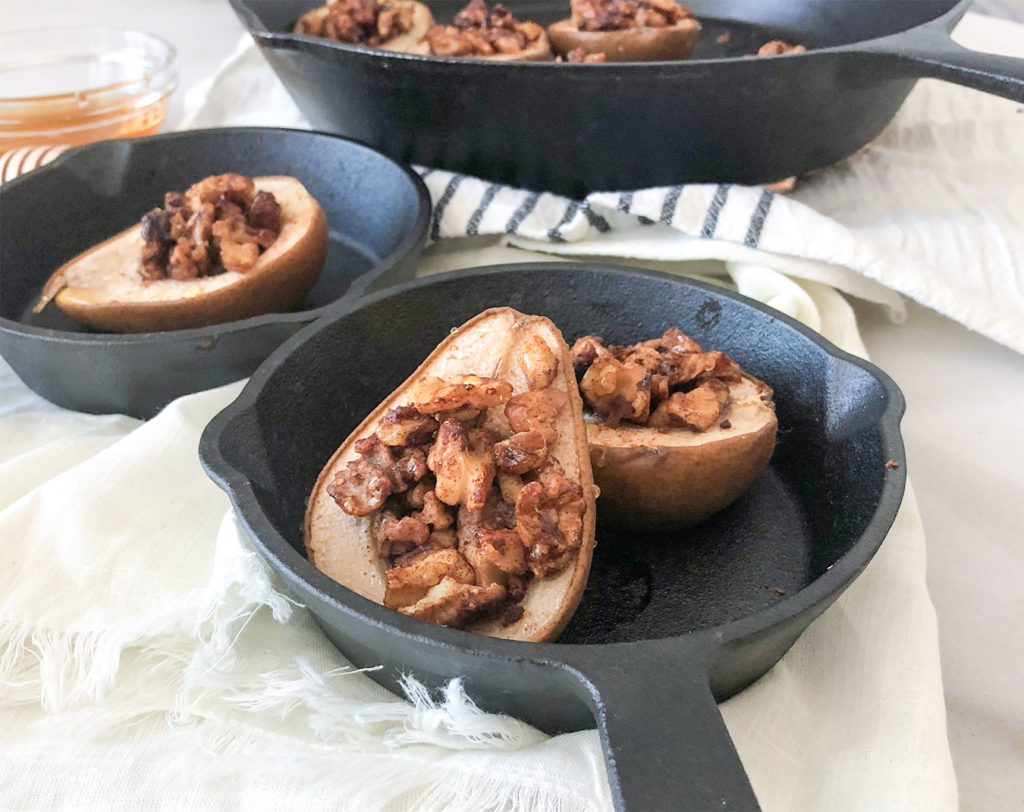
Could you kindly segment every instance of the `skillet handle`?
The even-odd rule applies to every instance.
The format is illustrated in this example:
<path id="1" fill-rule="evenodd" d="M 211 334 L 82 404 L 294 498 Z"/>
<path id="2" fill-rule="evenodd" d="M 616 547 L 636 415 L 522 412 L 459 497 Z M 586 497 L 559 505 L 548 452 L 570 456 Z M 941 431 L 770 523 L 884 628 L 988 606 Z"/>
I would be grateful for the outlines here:
<path id="1" fill-rule="evenodd" d="M 612 666 L 606 657 L 591 664 L 576 658 L 575 669 L 581 673 L 598 726 L 616 809 L 627 812 L 653 812 L 659 810 L 756 810 L 760 807 L 712 694 L 708 679 L 706 649 L 681 647 L 678 638 L 669 646 L 660 641 L 645 642 L 642 646 L 629 646 Z"/>
<path id="2" fill-rule="evenodd" d="M 952 39 L 947 29 L 948 21 L 938 20 L 901 33 L 861 44 L 857 49 L 889 57 L 909 75 L 927 78 L 938 78 L 1019 102 L 1024 102 L 1024 58 L 980 52 L 963 47 Z"/>

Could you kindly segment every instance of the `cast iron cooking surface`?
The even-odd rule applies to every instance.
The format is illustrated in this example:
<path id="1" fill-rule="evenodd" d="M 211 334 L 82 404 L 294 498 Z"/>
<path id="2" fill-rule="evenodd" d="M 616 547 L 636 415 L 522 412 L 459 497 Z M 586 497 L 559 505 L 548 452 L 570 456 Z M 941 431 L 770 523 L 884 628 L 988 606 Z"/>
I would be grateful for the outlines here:
<path id="1" fill-rule="evenodd" d="M 364 145 L 326 134 L 263 127 L 183 132 L 134 140 L 106 141 L 69 151 L 55 162 L 0 187 L 0 350 L 27 384 L 60 405 L 87 411 L 115 411 L 148 417 L 175 396 L 245 377 L 286 337 L 322 314 L 325 308 L 351 292 L 412 278 L 429 222 L 429 198 L 416 173 Z M 184 189 L 204 176 L 228 172 L 252 175 L 293 175 L 303 182 L 325 210 L 329 227 L 329 251 L 323 272 L 308 296 L 295 310 L 196 329 L 135 335 L 103 334 L 81 326 L 63 314 L 52 302 L 39 314 L 31 312 L 44 283 L 59 265 L 91 246 L 137 223 L 143 213 L 163 203 L 164 192 Z"/>
<path id="2" fill-rule="evenodd" d="M 691 4 L 703 26 L 693 60 L 649 63 L 563 64 L 432 57 L 391 52 L 290 33 L 299 15 L 318 4 L 313 0 L 230 0 L 303 114 L 317 127 L 364 140 L 401 159 L 523 187 L 580 197 L 592 191 L 621 190 L 685 183 L 763 183 L 805 173 L 850 156 L 877 136 L 893 117 L 919 76 L 938 77 L 1024 102 L 1024 60 L 967 50 L 951 41 L 949 33 L 971 0 L 694 0 Z M 518 0 L 510 6 L 518 16 L 546 23 L 569 16 L 568 0 Z M 776 37 L 808 47 L 809 52 L 775 57 L 745 58 Z M 439 20 L 449 20 L 464 0 L 434 0 L 428 3 Z"/>
<path id="3" fill-rule="evenodd" d="M 432 277 L 335 308 L 331 315 L 288 341 L 258 370 L 238 400 L 210 422 L 199 449 L 206 469 L 230 494 L 243 522 L 264 554 L 343 652 L 358 666 L 384 665 L 370 675 L 393 688 L 400 673 L 412 673 L 433 686 L 459 674 L 482 707 L 514 714 L 549 731 L 577 729 L 599 721 L 617 803 L 635 808 L 748 808 L 755 802 L 711 697 L 727 698 L 763 674 L 864 567 L 886 534 L 901 499 L 906 466 L 888 470 L 888 459 L 904 460 L 897 426 L 903 402 L 893 383 L 873 366 L 848 356 L 782 314 L 719 288 L 650 272 L 595 265 L 555 263 L 470 270 Z M 552 318 L 569 341 L 595 331 L 612 343 L 633 343 L 678 325 L 707 349 L 721 349 L 774 388 L 781 434 L 772 462 L 750 492 L 716 517 L 687 531 L 644 537 L 613 533 L 601 526 L 599 499 L 597 545 L 587 591 L 573 620 L 556 645 L 502 641 L 422 623 L 365 600 L 315 570 L 303 557 L 302 524 L 307 498 L 322 466 L 366 414 L 407 378 L 449 330 L 488 307 L 505 305 Z"/>

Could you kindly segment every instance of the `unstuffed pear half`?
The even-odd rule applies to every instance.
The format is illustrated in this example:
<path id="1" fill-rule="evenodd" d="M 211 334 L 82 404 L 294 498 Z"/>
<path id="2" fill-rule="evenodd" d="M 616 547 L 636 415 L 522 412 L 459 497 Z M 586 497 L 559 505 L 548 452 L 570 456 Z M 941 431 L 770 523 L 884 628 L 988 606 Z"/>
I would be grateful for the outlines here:
<path id="1" fill-rule="evenodd" d="M 319 570 L 360 595 L 414 618 L 496 637 L 545 642 L 559 635 L 579 603 L 589 572 L 595 533 L 595 495 L 580 397 L 569 352 L 559 330 L 547 318 L 525 315 L 507 307 L 484 311 L 452 332 L 408 379 L 382 402 L 343 442 L 322 470 L 309 498 L 304 529 L 307 557 Z"/>
<path id="2" fill-rule="evenodd" d="M 39 313 L 51 300 L 72 319 L 95 330 L 123 333 L 166 331 L 206 326 L 273 312 L 286 312 L 298 304 L 314 285 L 323 267 L 328 247 L 328 229 L 323 209 L 298 179 L 286 176 L 250 177 L 230 174 L 206 178 L 182 193 L 167 193 L 164 206 L 144 215 L 141 226 L 134 226 L 83 252 L 60 267 L 48 280 L 35 310 Z"/>
<path id="3" fill-rule="evenodd" d="M 728 506 L 748 490 L 768 464 L 775 447 L 778 424 L 769 385 L 746 373 L 722 351 L 704 352 L 698 344 L 674 327 L 660 338 L 628 346 L 606 346 L 598 336 L 584 336 L 575 342 L 572 352 L 586 409 L 586 426 L 593 471 L 600 493 L 601 523 L 642 532 L 673 530 L 697 524 Z"/>
<path id="4" fill-rule="evenodd" d="M 555 51 L 564 56 L 574 52 L 594 55 L 603 54 L 606 62 L 633 62 L 685 60 L 691 57 L 701 26 L 688 8 L 672 0 L 572 0 L 572 17 L 548 25 L 548 36 Z"/>

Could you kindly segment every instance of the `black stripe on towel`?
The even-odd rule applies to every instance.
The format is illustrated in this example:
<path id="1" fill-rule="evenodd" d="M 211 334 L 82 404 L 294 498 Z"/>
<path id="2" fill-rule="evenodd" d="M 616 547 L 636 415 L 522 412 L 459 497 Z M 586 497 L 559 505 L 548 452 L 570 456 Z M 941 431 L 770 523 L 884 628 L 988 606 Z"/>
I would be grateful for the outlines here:
<path id="1" fill-rule="evenodd" d="M 499 190 L 501 189 L 501 184 L 491 184 L 486 188 L 479 205 L 470 218 L 467 225 L 467 235 L 477 235 L 478 231 L 479 225 L 486 210 Z"/>
<path id="2" fill-rule="evenodd" d="M 762 193 L 750 221 L 746 235 L 744 240 L 744 244 L 749 247 L 757 247 L 764 223 L 775 194 L 766 188 Z"/>
<path id="3" fill-rule="evenodd" d="M 719 216 L 725 204 L 731 186 L 727 184 L 719 184 L 708 208 L 701 230 L 700 235 L 703 238 L 709 238 L 713 237 L 717 224 Z"/>
<path id="4" fill-rule="evenodd" d="M 625 213 L 629 213 L 632 205 L 634 193 L 630 191 L 620 193 L 617 205 L 617 210 Z"/>
<path id="5" fill-rule="evenodd" d="M 574 218 L 580 207 L 580 203 L 572 200 L 567 206 L 562 218 L 559 223 L 548 231 L 547 236 L 552 242 L 561 243 L 565 242 L 565 238 L 560 234 L 560 230 Z"/>
<path id="6" fill-rule="evenodd" d="M 588 202 L 584 202 L 581 208 L 588 220 L 591 226 L 601 233 L 608 233 L 612 228 L 605 218 L 592 210 Z"/>
<path id="7" fill-rule="evenodd" d="M 659 222 L 666 225 L 671 225 L 674 218 L 676 205 L 681 194 L 683 186 L 677 185 L 670 188 L 665 197 L 660 215 Z"/>
<path id="8" fill-rule="evenodd" d="M 445 210 L 450 202 L 461 182 L 465 176 L 461 175 L 453 175 L 440 198 L 437 202 L 434 208 L 432 225 L 431 230 L 431 238 L 436 239 L 439 235 L 441 219 Z"/>
<path id="9" fill-rule="evenodd" d="M 523 221 L 533 210 L 536 206 L 542 193 L 534 192 L 529 195 L 520 206 L 506 224 L 505 229 L 505 233 L 515 233 L 518 228 Z"/>

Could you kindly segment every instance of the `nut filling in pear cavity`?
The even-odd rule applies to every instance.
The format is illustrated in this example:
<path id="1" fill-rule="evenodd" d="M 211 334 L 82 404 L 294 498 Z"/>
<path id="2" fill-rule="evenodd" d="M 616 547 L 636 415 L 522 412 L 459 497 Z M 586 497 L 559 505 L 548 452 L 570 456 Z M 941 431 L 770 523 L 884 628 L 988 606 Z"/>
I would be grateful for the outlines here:
<path id="1" fill-rule="evenodd" d="M 555 51 L 574 61 L 604 61 L 615 62 L 673 60 L 689 59 L 701 27 L 690 9 L 674 0 L 571 0 L 571 17 L 548 26 L 548 36 Z M 600 55 L 600 59 L 588 59 L 583 55 Z"/>
<path id="2" fill-rule="evenodd" d="M 170 192 L 165 195 L 164 207 L 154 209 L 143 216 L 141 230 L 144 242 L 140 272 L 144 280 L 153 281 L 166 278 L 184 280 L 214 275 L 228 271 L 245 273 L 252 269 L 261 254 L 273 244 L 281 230 L 281 208 L 272 192 L 255 190 L 254 179 L 236 174 L 225 174 L 206 178 L 190 187 L 185 193 Z"/>
<path id="3" fill-rule="evenodd" d="M 314 564 L 345 585 L 404 614 L 446 626 L 519 639 L 551 639 L 574 611 L 588 571 L 594 531 L 594 495 L 578 394 L 566 345 L 550 321 L 499 307 L 464 325 L 441 345 L 418 372 L 353 433 L 321 474 L 310 501 L 306 526 L 307 552 Z"/>
<path id="4" fill-rule="evenodd" d="M 41 312 L 52 299 L 69 317 L 90 328 L 113 332 L 143 332 L 177 330 L 213 325 L 274 312 L 285 312 L 299 304 L 313 287 L 324 265 L 330 238 L 323 209 L 298 179 L 288 176 L 247 177 L 236 173 L 206 177 L 183 192 L 166 193 L 163 206 L 144 214 L 141 223 L 107 239 L 64 263 L 47 281 L 34 311 Z"/>
<path id="5" fill-rule="evenodd" d="M 435 24 L 428 6 L 414 0 L 330 0 L 325 4 L 304 14 L 295 24 L 294 33 L 319 37 L 333 41 L 399 51 L 407 50 L 419 43 L 428 29 Z"/>
<path id="6" fill-rule="evenodd" d="M 669 529 L 695 524 L 723 508 L 747 490 L 767 464 L 774 449 L 777 427 L 771 389 L 763 382 L 747 374 L 723 351 L 706 351 L 677 328 L 669 328 L 661 338 L 626 346 L 606 346 L 601 338 L 591 335 L 577 339 L 572 348 L 573 362 L 587 411 L 587 432 L 595 479 L 602 492 L 602 521 L 639 530 Z"/>
<path id="7" fill-rule="evenodd" d="M 420 51 L 437 56 L 465 56 L 508 61 L 551 61 L 553 56 L 545 29 L 535 22 L 518 20 L 502 3 L 496 3 L 490 11 L 483 0 L 470 0 L 467 6 L 456 14 L 452 25 L 436 25 L 425 33 L 425 48 Z"/>

